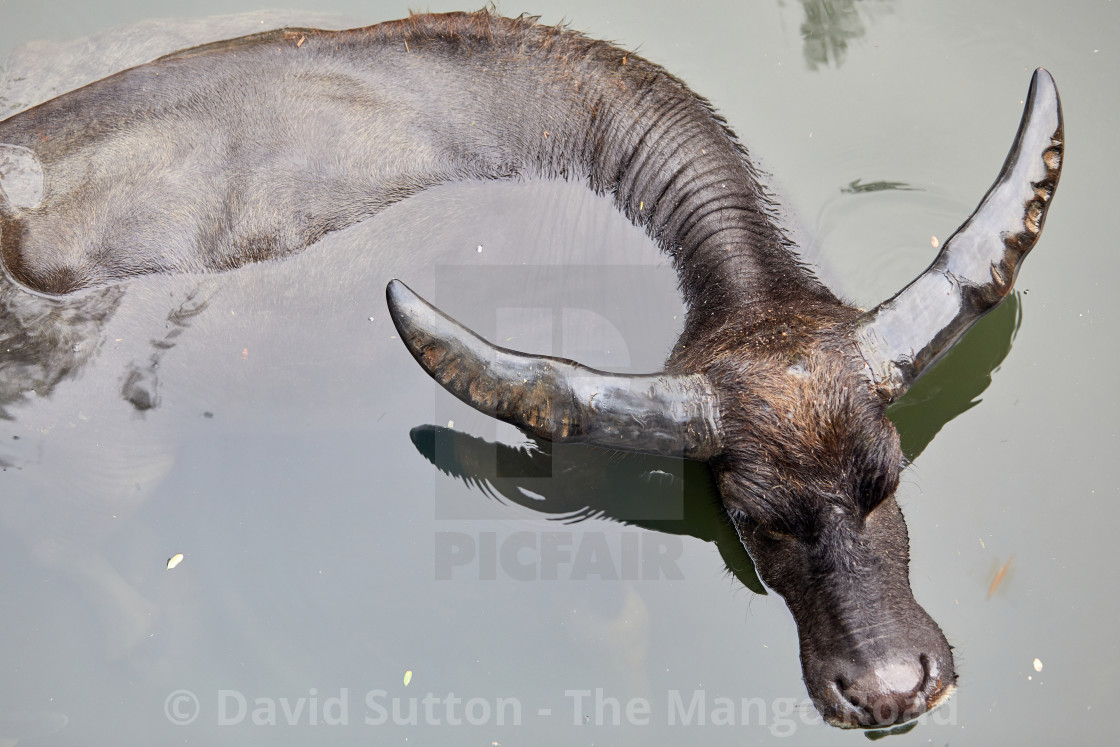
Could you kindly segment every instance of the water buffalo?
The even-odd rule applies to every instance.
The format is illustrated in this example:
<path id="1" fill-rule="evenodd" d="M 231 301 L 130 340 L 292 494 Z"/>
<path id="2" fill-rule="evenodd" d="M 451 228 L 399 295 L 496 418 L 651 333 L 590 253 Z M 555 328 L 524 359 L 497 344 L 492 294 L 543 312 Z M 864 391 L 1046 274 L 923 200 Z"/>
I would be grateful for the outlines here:
<path id="1" fill-rule="evenodd" d="M 5 273 L 28 291 L 55 296 L 151 273 L 220 271 L 296 253 L 319 239 L 435 184 L 464 179 L 559 178 L 587 183 L 651 236 L 674 262 L 689 314 L 662 373 L 628 377 L 496 347 L 456 323 L 394 280 L 387 288 L 389 307 L 402 339 L 425 370 L 464 402 L 543 438 L 708 461 L 728 516 L 766 583 L 786 599 L 798 625 L 805 684 L 825 719 L 838 726 L 885 726 L 911 719 L 949 698 L 957 679 L 950 645 L 909 589 L 907 528 L 894 497 L 903 463 L 898 435 L 884 411 L 978 319 L 1008 296 L 1021 262 L 1039 236 L 1061 169 L 1063 134 L 1059 99 L 1050 75 L 1036 71 L 1017 138 L 994 186 L 925 272 L 887 302 L 868 312 L 839 301 L 800 261 L 744 148 L 710 106 L 665 70 L 629 52 L 565 29 L 481 13 L 428 15 L 342 32 L 290 28 L 187 49 L 104 79 L 0 122 L 0 147 L 8 165 L 0 196 L 0 245 Z"/>

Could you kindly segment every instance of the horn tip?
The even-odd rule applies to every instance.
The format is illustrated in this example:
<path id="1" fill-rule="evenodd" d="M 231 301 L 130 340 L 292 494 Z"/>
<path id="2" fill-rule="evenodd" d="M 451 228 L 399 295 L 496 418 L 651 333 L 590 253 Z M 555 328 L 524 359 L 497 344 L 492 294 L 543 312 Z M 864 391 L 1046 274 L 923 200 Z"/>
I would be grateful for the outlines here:
<path id="1" fill-rule="evenodd" d="M 1044 68 L 1040 67 L 1035 69 L 1032 76 L 1028 98 L 1029 109 L 1039 105 L 1047 108 L 1052 107 L 1057 110 L 1057 115 L 1060 121 L 1061 115 L 1058 91 L 1053 76 Z"/>
<path id="2" fill-rule="evenodd" d="M 1040 67 L 1036 68 L 1032 76 L 1032 87 L 1037 86 L 1044 86 L 1048 89 L 1052 90 L 1056 89 L 1056 85 L 1052 75 L 1046 68 Z"/>
<path id="3" fill-rule="evenodd" d="M 408 303 L 417 297 L 416 295 L 408 286 L 398 279 L 394 278 L 389 281 L 386 287 L 386 300 L 391 309 L 399 308 Z"/>
<path id="4" fill-rule="evenodd" d="M 409 326 L 409 320 L 414 320 L 423 314 L 425 310 L 429 309 L 430 305 L 409 287 L 398 279 L 393 279 L 386 285 L 386 300 L 391 318 L 400 333 L 405 334 L 405 327 Z"/>
<path id="5" fill-rule="evenodd" d="M 422 299 L 403 282 L 394 278 L 386 285 L 386 300 L 391 319 L 406 346 L 415 353 L 410 333 L 416 331 L 418 326 L 422 326 L 420 320 L 427 317 L 422 313 L 428 305 Z"/>

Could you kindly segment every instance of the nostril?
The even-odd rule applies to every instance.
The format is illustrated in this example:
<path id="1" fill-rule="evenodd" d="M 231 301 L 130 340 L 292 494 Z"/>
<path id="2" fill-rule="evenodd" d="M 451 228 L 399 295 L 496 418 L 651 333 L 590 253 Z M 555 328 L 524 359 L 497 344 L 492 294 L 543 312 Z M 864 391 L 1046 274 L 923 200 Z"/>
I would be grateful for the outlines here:
<path id="1" fill-rule="evenodd" d="M 933 675 L 930 659 L 927 654 L 923 653 L 919 655 L 919 662 L 921 666 L 922 672 L 921 680 L 916 688 L 916 692 L 924 692 L 927 690 Z"/>

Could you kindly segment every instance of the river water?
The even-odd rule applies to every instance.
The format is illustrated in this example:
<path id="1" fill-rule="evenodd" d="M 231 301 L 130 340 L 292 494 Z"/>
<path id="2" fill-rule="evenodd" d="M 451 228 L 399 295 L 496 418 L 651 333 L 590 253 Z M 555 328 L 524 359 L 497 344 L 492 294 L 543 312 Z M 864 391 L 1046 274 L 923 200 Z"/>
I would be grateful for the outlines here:
<path id="1" fill-rule="evenodd" d="M 862 743 L 864 736 L 822 726 L 805 697 L 793 620 L 779 598 L 764 594 L 713 510 L 703 471 L 681 463 L 557 448 L 543 468 L 518 431 L 492 423 L 435 388 L 396 339 L 382 299 L 386 280 L 398 276 L 483 334 L 515 348 L 570 356 L 602 369 L 641 372 L 657 369 L 680 327 L 675 277 L 648 239 L 579 186 L 539 183 L 441 186 L 323 241 L 297 258 L 212 277 L 147 278 L 57 305 L 0 287 L 8 337 L 33 353 L 0 361 L 0 741 L 38 737 L 32 744 L 615 744 Z M 712 100 L 773 180 L 806 255 L 847 299 L 870 307 L 913 278 L 985 193 L 1011 144 L 1033 68 L 1050 69 L 1064 98 L 1067 164 L 1043 237 L 1022 270 L 1014 299 L 984 321 L 893 412 L 912 463 L 898 493 L 910 527 L 913 591 L 956 647 L 961 686 L 952 701 L 893 744 L 1104 743 L 1113 731 L 1108 684 L 1120 661 L 1113 625 L 1118 613 L 1110 551 L 1120 515 L 1114 468 L 1118 400 L 1111 375 L 1120 305 L 1104 292 L 1117 261 L 1104 233 L 1114 171 L 1120 14 L 1114 2 L 920 2 L 916 0 L 608 3 L 575 1 L 499 6 L 504 15 L 532 12 L 639 51 Z M 0 59 L 10 60 L 0 93 L 3 114 L 169 50 L 286 24 L 349 27 L 405 16 L 407 2 L 327 0 L 268 14 L 252 2 L 0 2 Z M 432 12 L 463 8 L 433 1 Z"/>

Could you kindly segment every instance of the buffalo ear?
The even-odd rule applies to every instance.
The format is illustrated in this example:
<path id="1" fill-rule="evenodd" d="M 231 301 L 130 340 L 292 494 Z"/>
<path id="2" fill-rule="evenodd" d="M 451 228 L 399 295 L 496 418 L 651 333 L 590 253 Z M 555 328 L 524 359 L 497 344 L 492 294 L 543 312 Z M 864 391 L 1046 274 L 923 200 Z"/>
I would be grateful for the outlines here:
<path id="1" fill-rule="evenodd" d="M 994 308 L 1010 293 L 1022 262 L 1038 239 L 1060 175 L 1064 145 L 1063 119 L 1058 91 L 1050 74 L 1041 68 L 1034 73 L 1019 130 L 997 180 L 965 223 L 948 239 L 930 267 L 895 296 L 863 316 L 855 333 L 856 343 L 867 364 L 871 381 L 884 399 L 890 401 L 898 398 L 983 315 Z"/>
<path id="2" fill-rule="evenodd" d="M 424 370 L 457 398 L 484 413 L 551 441 L 585 443 L 622 450 L 707 460 L 721 453 L 718 401 L 709 381 L 702 375 L 621 375 L 596 370 L 562 358 L 528 355 L 493 345 L 426 302 L 399 280 L 391 280 L 386 289 L 389 311 L 402 340 Z"/>

